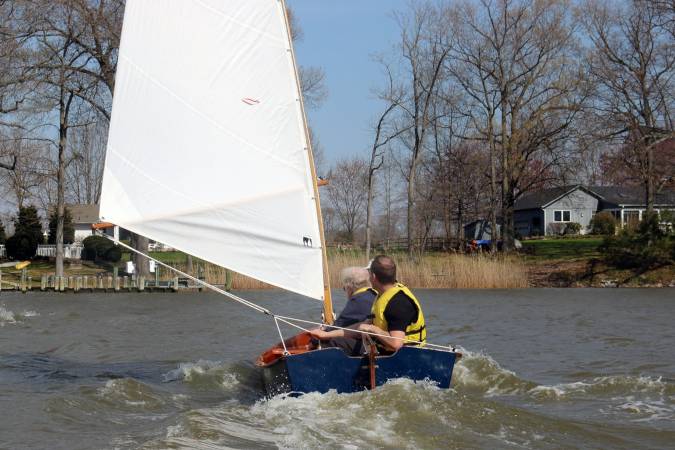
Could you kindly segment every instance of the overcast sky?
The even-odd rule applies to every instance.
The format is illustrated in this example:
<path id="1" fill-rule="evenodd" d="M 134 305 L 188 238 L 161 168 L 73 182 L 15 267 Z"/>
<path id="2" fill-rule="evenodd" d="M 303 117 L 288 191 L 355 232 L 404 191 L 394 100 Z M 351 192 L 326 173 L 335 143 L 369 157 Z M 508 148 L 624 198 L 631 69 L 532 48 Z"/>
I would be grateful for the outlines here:
<path id="1" fill-rule="evenodd" d="M 304 33 L 304 39 L 296 45 L 298 64 L 306 66 L 321 66 L 325 71 L 329 96 L 321 108 L 309 112 L 309 120 L 324 149 L 325 160 L 329 163 L 342 156 L 367 153 L 373 134 L 370 127 L 384 106 L 374 98 L 373 89 L 382 87 L 386 80 L 379 64 L 372 60 L 373 54 L 390 53 L 399 36 L 398 26 L 392 16 L 392 11 L 406 9 L 408 0 L 287 0 L 287 4 L 291 7 Z"/>

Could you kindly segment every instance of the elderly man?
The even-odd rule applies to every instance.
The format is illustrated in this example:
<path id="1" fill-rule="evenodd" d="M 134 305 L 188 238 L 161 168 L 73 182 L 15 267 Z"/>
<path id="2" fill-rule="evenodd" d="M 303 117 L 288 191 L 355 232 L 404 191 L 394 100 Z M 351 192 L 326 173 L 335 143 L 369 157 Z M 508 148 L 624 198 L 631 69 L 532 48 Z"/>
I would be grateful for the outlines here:
<path id="1" fill-rule="evenodd" d="M 335 320 L 334 325 L 340 327 L 348 327 L 356 323 L 366 320 L 371 313 L 372 305 L 378 293 L 370 285 L 370 275 L 367 269 L 360 267 L 346 267 L 341 272 L 341 279 L 342 285 L 348 299 L 347 303 L 337 319 Z"/>
<path id="2" fill-rule="evenodd" d="M 370 275 L 367 269 L 360 267 L 347 267 L 341 271 L 341 280 L 343 288 L 347 296 L 347 303 L 342 311 L 334 323 L 335 326 L 346 328 L 363 321 L 367 319 L 371 313 L 373 303 L 378 293 L 370 287 Z M 325 340 L 322 344 L 325 347 L 337 347 L 351 355 L 355 355 L 360 353 L 361 343 L 361 339 L 359 335 L 349 336 L 342 335 L 334 338 Z M 342 331 L 338 328 L 326 327 L 334 331 Z"/>
<path id="3" fill-rule="evenodd" d="M 408 288 L 396 280 L 396 265 L 392 258 L 384 255 L 379 255 L 371 261 L 369 267 L 371 284 L 380 293 L 373 305 L 371 312 L 372 319 L 351 325 L 349 328 L 360 331 L 377 334 L 375 338 L 380 349 L 387 352 L 396 351 L 404 345 L 423 345 L 426 340 L 426 326 L 420 303 Z M 358 337 L 360 333 L 342 330 L 325 330 L 318 329 L 310 331 L 316 339 L 323 340 Z"/>

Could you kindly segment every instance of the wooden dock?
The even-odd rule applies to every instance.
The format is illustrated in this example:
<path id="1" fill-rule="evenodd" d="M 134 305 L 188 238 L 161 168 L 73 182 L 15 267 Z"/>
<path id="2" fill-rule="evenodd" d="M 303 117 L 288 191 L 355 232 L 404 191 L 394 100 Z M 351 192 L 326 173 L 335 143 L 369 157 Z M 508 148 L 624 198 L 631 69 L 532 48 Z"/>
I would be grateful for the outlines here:
<path id="1" fill-rule="evenodd" d="M 146 280 L 144 276 L 136 279 L 126 276 L 99 275 L 95 276 L 70 276 L 58 277 L 51 275 L 42 275 L 39 280 L 25 274 L 24 272 L 17 283 L 5 281 L 0 277 L 0 291 L 5 290 L 27 292 L 31 291 L 54 292 L 107 292 L 111 293 L 120 292 L 174 292 L 188 290 L 202 290 L 197 286 L 191 286 L 178 278 L 166 281 Z"/>

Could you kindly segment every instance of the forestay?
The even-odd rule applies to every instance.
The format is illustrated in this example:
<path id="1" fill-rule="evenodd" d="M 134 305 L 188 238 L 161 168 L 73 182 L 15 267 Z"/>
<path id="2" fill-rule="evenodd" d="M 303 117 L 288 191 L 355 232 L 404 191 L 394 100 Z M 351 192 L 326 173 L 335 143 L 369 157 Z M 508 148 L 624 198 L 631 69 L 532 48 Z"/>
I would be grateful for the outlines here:
<path id="1" fill-rule="evenodd" d="M 304 123 L 283 3 L 277 0 L 127 0 L 101 196 L 101 219 L 243 274 L 316 299 L 323 298 L 321 242 Z"/>

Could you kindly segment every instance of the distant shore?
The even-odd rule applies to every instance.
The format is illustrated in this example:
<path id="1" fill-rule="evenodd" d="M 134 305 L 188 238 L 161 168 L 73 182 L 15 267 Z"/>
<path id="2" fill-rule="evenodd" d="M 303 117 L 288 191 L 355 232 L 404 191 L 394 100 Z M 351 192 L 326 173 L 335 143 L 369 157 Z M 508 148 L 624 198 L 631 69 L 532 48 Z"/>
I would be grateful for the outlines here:
<path id="1" fill-rule="evenodd" d="M 601 239 L 585 238 L 525 242 L 523 252 L 508 256 L 483 254 L 431 253 L 414 259 L 403 253 L 393 253 L 399 267 L 399 280 L 414 288 L 445 289 L 504 289 L 538 287 L 596 287 L 600 288 L 621 287 L 675 287 L 675 266 L 671 265 L 644 270 L 621 270 L 604 265 L 597 249 Z M 339 270 L 348 266 L 362 266 L 366 264 L 365 252 L 358 250 L 334 251 L 329 252 L 329 266 L 332 288 L 340 289 Z M 95 278 L 106 277 L 106 284 L 111 276 L 110 267 L 83 261 L 66 264 L 66 276 Z M 226 269 L 196 260 L 193 266 L 194 276 L 202 276 L 209 284 L 226 285 Z M 40 286 L 42 275 L 54 275 L 54 264 L 48 261 L 41 260 L 32 262 L 25 275 L 32 278 L 33 289 Z M 269 289 L 274 288 L 264 283 L 230 271 L 232 290 Z M 151 255 L 182 271 L 187 271 L 187 257 L 181 252 L 158 252 Z M 2 269 L 2 290 L 12 289 L 20 282 L 20 271 Z M 161 284 L 171 283 L 177 276 L 163 268 L 157 277 Z M 154 274 L 147 281 L 151 284 L 155 282 Z"/>

